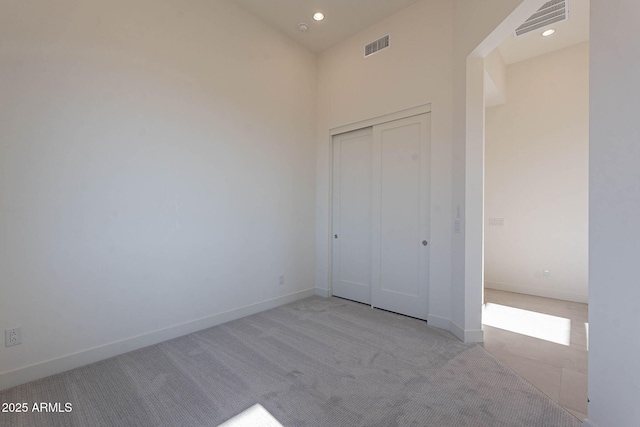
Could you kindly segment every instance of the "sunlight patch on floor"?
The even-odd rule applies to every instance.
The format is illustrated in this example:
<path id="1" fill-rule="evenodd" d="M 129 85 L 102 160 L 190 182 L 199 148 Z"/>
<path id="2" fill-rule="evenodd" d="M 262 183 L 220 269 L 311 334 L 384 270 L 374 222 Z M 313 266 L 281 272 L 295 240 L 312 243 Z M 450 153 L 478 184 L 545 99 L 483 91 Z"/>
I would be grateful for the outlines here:
<path id="1" fill-rule="evenodd" d="M 570 319 L 550 315 L 522 309 L 515 308 L 493 303 L 485 303 L 483 309 L 483 324 L 497 328 L 532 337 L 568 346 L 570 345 L 571 327 L 571 323 Z"/>

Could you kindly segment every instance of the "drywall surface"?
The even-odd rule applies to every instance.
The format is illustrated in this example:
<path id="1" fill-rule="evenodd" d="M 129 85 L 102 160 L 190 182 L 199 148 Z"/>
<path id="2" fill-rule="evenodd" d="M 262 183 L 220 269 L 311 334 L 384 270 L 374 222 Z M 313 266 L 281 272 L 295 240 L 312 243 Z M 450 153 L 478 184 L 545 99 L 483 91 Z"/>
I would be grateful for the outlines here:
<path id="1" fill-rule="evenodd" d="M 507 84 L 508 102 L 501 106 L 487 108 L 485 142 L 485 287 L 586 303 L 588 295 L 588 214 L 589 44 L 581 44 L 510 65 L 507 69 Z M 543 277 L 546 269 L 550 277 Z"/>
<path id="2" fill-rule="evenodd" d="M 286 300 L 314 289 L 316 56 L 226 0 L 150 1 L 47 1 L 3 2 L 0 8 L 0 272 L 0 329 L 22 326 L 22 345 L 0 349 L 0 386 L 31 377 L 19 369 L 114 343 L 127 342 L 122 351 L 150 341 L 136 338 L 177 326 L 181 334 L 205 325 L 217 315 Z M 285 275 L 285 285 L 279 285 L 279 275 Z"/>
<path id="3" fill-rule="evenodd" d="M 627 427 L 640 425 L 640 357 L 638 303 L 640 299 L 639 272 L 640 236 L 640 224 L 637 219 L 640 210 L 640 128 L 638 119 L 640 110 L 640 40 L 637 23 L 640 19 L 640 3 L 634 0 L 619 0 L 601 1 L 595 0 L 591 2 L 590 75 L 590 176 L 589 207 L 590 223 L 589 240 L 590 278 L 589 301 L 589 425 L 596 427 L 616 426 Z"/>
<path id="4" fill-rule="evenodd" d="M 431 194 L 430 285 L 429 312 L 433 322 L 443 320 L 446 324 L 450 318 L 451 200 L 451 168 L 452 20 L 452 3 L 446 0 L 423 0 L 364 30 L 320 55 L 318 60 L 317 191 L 317 274 L 316 283 L 320 293 L 326 294 L 330 286 L 329 246 L 330 242 L 330 129 L 397 112 L 426 104 L 431 104 L 432 133 L 431 138 Z M 390 34 L 390 47 L 364 58 L 364 45 Z"/>
<path id="5" fill-rule="evenodd" d="M 509 33 L 541 6 L 544 0 L 486 0 L 481 2 L 466 0 L 454 0 L 453 116 L 452 207 L 452 217 L 459 217 L 461 225 L 460 232 L 453 232 L 452 247 L 452 296 L 451 319 L 456 328 L 458 336 L 468 341 L 482 341 L 481 314 L 483 279 L 483 230 L 484 148 L 483 138 L 484 126 L 484 57 L 490 54 Z M 472 130 L 469 135 L 474 138 L 468 140 L 468 128 Z"/>
<path id="6" fill-rule="evenodd" d="M 495 106 L 504 104 L 507 100 L 507 69 L 499 49 L 495 48 L 485 59 L 484 64 L 485 68 L 484 81 L 485 103 L 485 107 Z"/>
<path id="7" fill-rule="evenodd" d="M 318 62 L 318 131 L 316 261 L 317 271 L 316 283 L 319 294 L 327 295 L 330 287 L 329 247 L 330 243 L 330 129 L 389 114 L 424 104 L 431 104 L 432 118 L 432 212 L 430 253 L 431 259 L 429 311 L 431 323 L 451 330 L 462 339 L 476 341 L 482 339 L 481 322 L 482 279 L 468 287 L 465 272 L 465 183 L 466 75 L 467 57 L 523 0 L 496 0 L 481 2 L 424 0 L 361 32 L 320 55 Z M 391 47 L 367 58 L 362 57 L 364 45 L 387 34 L 391 34 Z M 529 5 L 520 15 L 532 14 L 540 4 Z M 462 225 L 459 231 L 453 231 L 456 218 Z M 481 238 L 480 243 L 471 249 L 482 254 Z M 481 202 L 477 218 L 482 223 L 482 206 Z M 476 269 L 482 271 L 481 261 Z M 468 275 L 474 277 L 475 270 Z"/>

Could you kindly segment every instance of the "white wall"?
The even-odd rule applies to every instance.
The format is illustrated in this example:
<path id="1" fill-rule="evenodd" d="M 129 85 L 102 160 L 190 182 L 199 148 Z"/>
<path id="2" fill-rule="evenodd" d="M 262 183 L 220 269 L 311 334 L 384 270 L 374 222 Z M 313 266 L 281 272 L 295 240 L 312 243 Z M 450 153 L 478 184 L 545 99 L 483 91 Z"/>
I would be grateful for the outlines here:
<path id="1" fill-rule="evenodd" d="M 640 361 L 639 318 L 640 286 L 639 281 L 640 225 L 637 218 L 640 211 L 640 96 L 640 40 L 637 23 L 640 19 L 640 3 L 635 0 L 593 0 L 591 4 L 590 111 L 590 198 L 589 203 L 590 225 L 590 282 L 589 305 L 590 335 L 589 364 L 589 416 L 587 425 L 602 427 L 628 427 L 640 425 Z"/>
<path id="2" fill-rule="evenodd" d="M 318 67 L 318 110 L 317 141 L 318 145 L 317 220 L 316 236 L 317 242 L 317 285 L 320 294 L 326 294 L 330 286 L 329 256 L 330 140 L 329 133 L 331 129 L 426 104 L 431 104 L 432 133 L 431 172 L 432 179 L 431 198 L 432 204 L 430 254 L 431 259 L 429 311 L 431 324 L 448 327 L 450 317 L 451 201 L 451 136 L 452 6 L 449 0 L 423 0 L 366 29 L 320 55 Z M 363 57 L 364 45 L 387 34 L 391 34 L 391 47 L 367 58 Z"/>
<path id="3" fill-rule="evenodd" d="M 495 48 L 484 60 L 484 65 L 485 69 L 484 78 L 485 107 L 501 105 L 507 101 L 507 67 L 501 54 L 499 49 Z"/>
<path id="4" fill-rule="evenodd" d="M 588 215 L 589 47 L 587 42 L 507 66 L 507 104 L 486 109 L 485 157 L 485 287 L 586 303 L 588 296 Z M 489 218 L 504 218 L 504 226 L 492 226 Z M 548 279 L 543 278 L 543 270 L 551 271 Z"/>
<path id="5" fill-rule="evenodd" d="M 544 0 L 486 0 L 482 1 L 454 0 L 453 118 L 452 217 L 460 216 L 461 231 L 452 235 L 452 296 L 451 319 L 461 332 L 457 335 L 466 341 L 482 341 L 481 309 L 483 286 L 483 204 L 484 180 L 484 60 L 513 29 L 523 22 L 543 4 Z"/>
<path id="6" fill-rule="evenodd" d="M 317 211 L 318 287 L 328 287 L 328 128 L 428 102 L 433 104 L 435 172 L 441 186 L 433 194 L 444 214 L 436 223 L 448 234 L 459 205 L 464 229 L 453 235 L 451 260 L 439 250 L 431 252 L 442 264 L 430 310 L 469 332 L 480 327 L 481 283 L 467 258 L 483 259 L 477 235 L 465 243 L 465 226 L 482 224 L 482 211 L 466 219 L 465 195 L 471 181 L 484 172 L 477 162 L 466 168 L 467 56 L 521 3 L 532 10 L 519 10 L 524 17 L 539 7 L 535 0 L 454 0 L 454 37 L 446 1 L 420 2 L 411 13 L 390 18 L 328 52 L 319 65 L 319 93 L 318 134 L 314 133 L 315 58 L 287 39 L 224 1 L 159 3 L 150 1 L 68 2 L 45 3 L 34 1 L 3 2 L 0 23 L 0 306 L 1 328 L 23 326 L 23 345 L 0 349 L 0 389 L 35 373 L 43 376 L 62 366 L 70 368 L 78 359 L 63 356 L 113 342 L 90 353 L 98 358 L 136 347 L 149 332 L 188 322 L 166 334 L 152 334 L 147 344 L 224 317 L 208 316 L 312 287 L 314 264 L 314 215 Z M 636 302 L 640 300 L 636 266 L 640 229 L 633 213 L 640 211 L 638 132 L 637 124 L 640 54 L 635 24 L 640 18 L 640 4 L 632 0 L 593 1 L 591 44 L 590 236 L 590 426 L 635 426 L 640 415 L 636 397 L 640 394 Z M 333 75 L 327 84 L 328 66 L 352 47 L 358 57 L 363 45 L 392 26 L 394 37 L 406 31 L 434 37 L 419 38 L 429 55 L 405 54 L 403 71 L 380 53 L 371 58 L 389 65 L 367 71 Z M 338 93 L 381 81 L 390 73 L 408 80 L 396 79 L 399 96 L 385 92 L 354 105 Z M 314 212 L 314 153 L 316 141 L 318 153 L 317 208 Z M 453 39 L 453 78 L 447 48 L 441 37 Z M 285 270 L 287 285 L 277 288 L 277 276 Z M 38 363 L 60 357 L 72 363 Z M 448 93 L 453 85 L 453 118 Z"/>
<path id="7" fill-rule="evenodd" d="M 314 229 L 316 57 L 226 0 L 136 1 L 4 1 L 0 10 L 0 272 L 0 329 L 22 326 L 23 345 L 0 349 L 0 388 L 122 352 L 313 293 L 315 264 Z M 285 286 L 278 286 L 278 275 L 285 274 Z"/>
<path id="8" fill-rule="evenodd" d="M 482 341 L 481 320 L 482 280 L 475 280 L 475 273 L 482 270 L 482 261 L 467 269 L 465 247 L 465 212 L 466 100 L 466 74 L 467 58 L 523 0 L 494 0 L 481 2 L 434 0 L 423 0 L 387 19 L 370 27 L 320 55 L 318 66 L 318 92 L 317 224 L 316 228 L 317 266 L 316 282 L 319 295 L 327 295 L 330 287 L 329 252 L 330 142 L 328 130 L 424 104 L 432 104 L 432 187 L 431 260 L 429 312 L 430 324 L 450 329 L 460 338 L 469 341 Z M 387 33 L 391 34 L 391 47 L 366 59 L 362 57 L 363 46 Z M 532 4 L 520 11 L 513 21 L 524 20 L 541 5 Z M 474 253 L 482 253 L 481 230 L 472 237 Z M 482 201 L 470 217 L 482 224 Z M 455 218 L 463 224 L 459 233 L 453 233 Z M 480 82 L 480 105 L 482 105 L 482 82 Z M 482 178 L 476 183 L 482 193 Z M 484 176 L 481 166 L 475 175 Z"/>
<path id="9" fill-rule="evenodd" d="M 596 427 L 637 425 L 640 414 L 637 398 L 640 393 L 640 341 L 635 339 L 639 326 L 637 304 L 640 299 L 638 280 L 637 255 L 639 251 L 640 229 L 634 213 L 640 211 L 640 173 L 639 130 L 637 116 L 640 109 L 640 83 L 637 72 L 640 67 L 640 45 L 635 24 L 640 18 L 640 3 L 634 0 L 593 1 L 591 5 L 590 43 L 589 246 L 589 307 L 590 329 L 589 380 L 589 417 L 584 426 Z M 480 148 L 483 118 L 482 93 L 483 67 L 468 70 L 466 64 L 469 53 L 478 58 L 485 56 L 520 22 L 534 12 L 545 0 L 527 0 L 508 2 L 455 0 L 454 109 L 454 155 L 453 206 L 463 202 L 466 228 L 473 227 L 473 236 L 468 233 L 454 234 L 453 249 L 452 317 L 468 330 L 480 325 L 480 313 L 482 266 L 482 198 L 483 154 Z M 490 33 L 483 34 L 473 22 L 483 22 Z M 500 9 L 513 7 L 513 13 L 504 9 L 506 19 L 500 18 Z M 491 10 L 490 17 L 483 17 L 484 10 Z"/>

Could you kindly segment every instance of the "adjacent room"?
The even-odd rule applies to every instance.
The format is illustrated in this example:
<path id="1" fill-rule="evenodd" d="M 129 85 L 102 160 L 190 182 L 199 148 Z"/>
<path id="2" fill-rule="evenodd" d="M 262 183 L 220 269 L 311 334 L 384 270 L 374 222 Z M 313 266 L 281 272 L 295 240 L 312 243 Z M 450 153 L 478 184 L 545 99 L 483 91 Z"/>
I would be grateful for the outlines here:
<path id="1" fill-rule="evenodd" d="M 569 407 L 490 351 L 490 332 L 482 326 L 484 251 L 487 283 L 529 284 L 499 277 L 492 245 L 518 218 L 489 194 L 504 179 L 492 174 L 509 154 L 497 141 L 501 130 L 491 126 L 514 104 L 508 81 L 529 59 L 506 65 L 506 104 L 489 108 L 486 115 L 487 217 L 505 221 L 489 227 L 483 244 L 484 140 L 484 74 L 495 47 L 544 4 L 545 0 L 279 0 L 8 0 L 0 2 L 0 324 L 6 340 L 0 351 L 0 426 L 90 426 L 238 425 L 331 426 L 373 425 L 636 426 L 640 376 L 635 340 L 637 288 L 636 260 L 640 228 L 631 218 L 640 209 L 637 134 L 640 51 L 635 23 L 640 17 L 640 4 L 626 0 L 592 2 L 589 43 L 546 54 L 579 61 L 584 68 L 562 90 L 589 78 L 588 157 L 549 157 L 545 160 L 580 160 L 573 166 L 590 180 L 580 191 L 580 216 L 551 220 L 551 231 L 583 226 L 588 207 L 588 243 L 567 235 L 577 270 L 588 268 L 588 296 L 580 280 L 567 280 L 565 264 L 551 265 L 537 259 L 526 268 L 547 291 L 569 284 L 565 294 L 537 294 L 589 303 L 589 410 Z M 524 208 L 556 206 L 563 200 L 552 187 L 537 199 L 514 197 Z M 583 109 L 578 132 L 585 133 Z"/>
<path id="2" fill-rule="evenodd" d="M 483 317 L 485 348 L 553 399 L 582 419 L 587 417 L 588 273 L 588 217 L 589 71 L 589 0 L 554 0 L 546 3 L 485 59 L 486 130 L 485 139 L 485 303 Z"/>

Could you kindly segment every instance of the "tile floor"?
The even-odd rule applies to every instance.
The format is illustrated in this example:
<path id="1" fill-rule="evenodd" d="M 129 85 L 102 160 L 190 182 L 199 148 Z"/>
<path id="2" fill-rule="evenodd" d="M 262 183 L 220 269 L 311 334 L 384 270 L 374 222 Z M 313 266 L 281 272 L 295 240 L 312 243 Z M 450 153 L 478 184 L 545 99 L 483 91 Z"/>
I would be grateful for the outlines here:
<path id="1" fill-rule="evenodd" d="M 587 414 L 587 363 L 588 329 L 588 305 L 583 304 L 489 289 L 485 289 L 485 302 L 520 309 L 526 311 L 503 309 L 507 313 L 517 317 L 520 312 L 520 319 L 515 318 L 506 322 L 505 329 L 484 325 L 484 347 L 500 361 L 515 371 L 578 418 L 584 420 Z M 524 323 L 524 329 L 532 323 L 531 317 L 540 316 L 529 312 L 547 314 L 555 317 L 544 316 L 552 321 L 556 320 L 566 327 L 566 340 L 564 344 L 549 341 L 506 330 L 511 324 L 515 325 Z M 553 323 L 545 326 L 556 330 L 550 332 L 557 332 L 558 327 L 553 328 Z M 537 336 L 544 336 L 544 329 Z"/>

